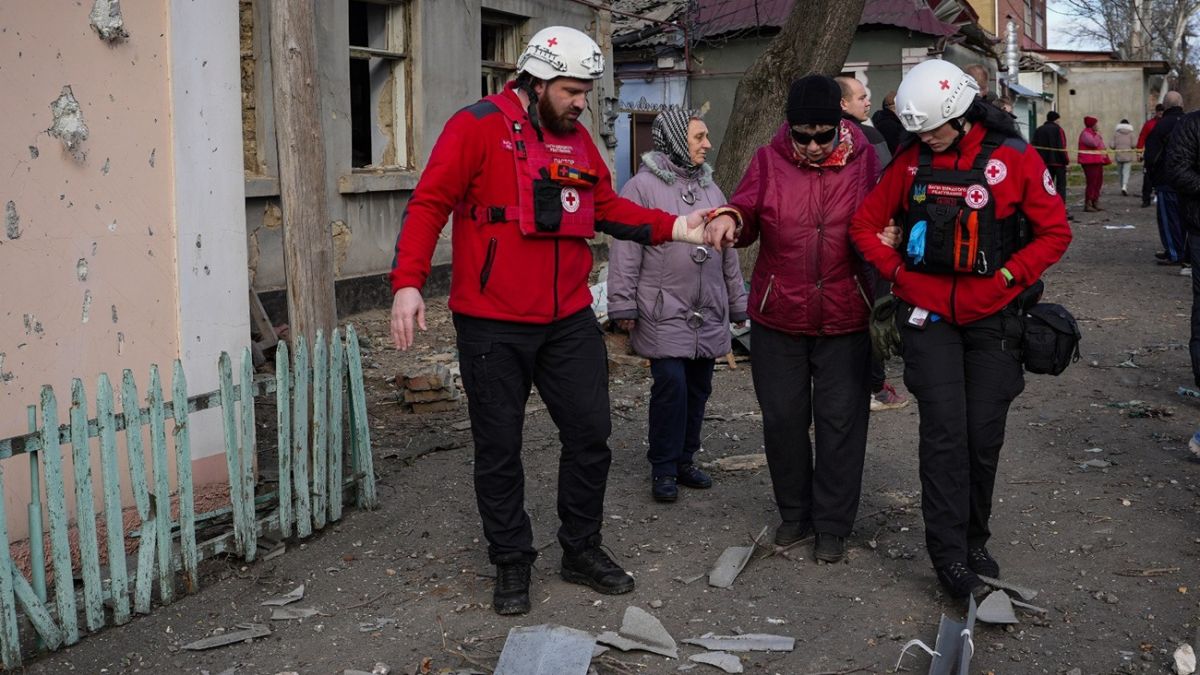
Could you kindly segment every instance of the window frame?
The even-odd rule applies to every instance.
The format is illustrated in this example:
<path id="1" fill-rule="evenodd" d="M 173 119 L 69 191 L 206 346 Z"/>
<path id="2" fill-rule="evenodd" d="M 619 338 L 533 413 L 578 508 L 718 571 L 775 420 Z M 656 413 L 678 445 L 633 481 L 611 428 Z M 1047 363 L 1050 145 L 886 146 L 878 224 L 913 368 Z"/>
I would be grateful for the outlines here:
<path id="1" fill-rule="evenodd" d="M 376 148 L 379 106 L 372 89 L 370 112 L 372 116 L 371 160 L 365 165 L 353 166 L 354 132 L 352 128 L 350 145 L 352 173 L 406 172 L 414 170 L 416 162 L 414 148 L 412 97 L 413 73 L 412 31 L 413 19 L 413 0 L 347 0 L 347 9 L 352 1 L 367 5 L 378 5 L 386 8 L 384 32 L 385 48 L 350 44 L 347 36 L 348 61 L 368 61 L 368 73 L 375 67 L 374 60 L 390 62 L 391 96 L 391 134 L 385 148 Z M 351 120 L 355 116 L 352 109 Z"/>
<path id="2" fill-rule="evenodd" d="M 480 57 L 481 79 L 481 96 L 498 93 L 503 89 L 503 84 L 515 77 L 517 70 L 517 63 L 524 44 L 523 36 L 524 28 L 527 18 L 484 8 L 481 12 L 480 23 L 481 52 Z M 490 26 L 498 30 L 496 57 L 512 56 L 512 61 L 483 58 L 483 29 Z M 490 86 L 484 86 L 485 82 L 490 85 L 498 85 L 494 89 Z"/>

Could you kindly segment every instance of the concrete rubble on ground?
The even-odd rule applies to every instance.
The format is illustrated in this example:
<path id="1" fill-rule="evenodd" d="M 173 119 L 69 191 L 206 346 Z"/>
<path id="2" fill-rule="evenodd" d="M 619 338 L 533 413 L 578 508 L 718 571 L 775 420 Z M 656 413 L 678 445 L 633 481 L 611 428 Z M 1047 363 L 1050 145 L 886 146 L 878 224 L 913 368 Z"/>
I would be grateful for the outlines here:
<path id="1" fill-rule="evenodd" d="M 995 578 L 979 574 L 979 578 L 987 584 L 995 588 L 1013 592 L 1022 598 L 1025 602 L 1030 602 L 1036 598 L 1038 594 L 1037 590 Z"/>
<path id="2" fill-rule="evenodd" d="M 261 603 L 262 606 L 283 606 L 299 600 L 304 597 L 305 589 L 305 585 L 301 585 L 284 595 L 269 599 Z"/>
<path id="3" fill-rule="evenodd" d="M 515 627 L 510 630 L 493 675 L 586 675 L 593 656 L 596 641 L 589 633 L 563 626 L 545 624 L 529 627 Z"/>
<path id="4" fill-rule="evenodd" d="M 1192 646 L 1185 643 L 1176 649 L 1173 656 L 1173 667 L 1176 675 L 1191 675 L 1196 672 L 1197 662 L 1196 655 Z"/>
<path id="5" fill-rule="evenodd" d="M 708 575 L 708 582 L 710 586 L 721 588 L 730 588 L 737 577 L 745 567 L 755 550 L 754 546 L 736 546 L 726 548 L 722 553 Z"/>
<path id="6" fill-rule="evenodd" d="M 996 590 L 988 595 L 978 607 L 977 619 L 982 622 L 994 624 L 1014 624 L 1019 623 L 1009 596 L 1002 590 Z"/>
<path id="7" fill-rule="evenodd" d="M 399 375 L 396 379 L 401 389 L 400 395 L 402 402 L 411 406 L 412 412 L 419 414 L 452 411 L 458 409 L 460 393 L 454 382 L 453 374 L 448 366 L 441 364 L 434 364 L 408 374 Z"/>
<path id="8" fill-rule="evenodd" d="M 788 652 L 793 651 L 795 644 L 795 639 L 790 637 L 768 634 L 747 633 L 739 635 L 723 636 L 707 633 L 698 638 L 683 639 L 683 642 L 715 651 L 743 652 L 752 651 L 775 651 Z"/>
<path id="9" fill-rule="evenodd" d="M 200 651 L 228 645 L 271 635 L 271 630 L 268 626 L 261 624 L 239 624 L 235 627 L 242 629 L 231 632 L 224 632 L 186 644 L 182 648 L 186 650 Z"/>
<path id="10" fill-rule="evenodd" d="M 300 620 L 312 617 L 321 613 L 318 609 L 310 608 L 275 607 L 270 617 L 271 620 Z"/>
<path id="11" fill-rule="evenodd" d="M 617 633 L 609 631 L 597 636 L 596 641 L 624 651 L 639 650 L 658 654 L 672 658 L 679 658 L 676 642 L 656 618 L 641 608 L 634 606 L 628 606 L 625 612 L 621 627 Z"/>
<path id="12" fill-rule="evenodd" d="M 720 651 L 713 651 L 689 656 L 689 660 L 695 662 L 713 666 L 719 668 L 727 673 L 740 673 L 744 672 L 740 658 L 736 655 Z"/>

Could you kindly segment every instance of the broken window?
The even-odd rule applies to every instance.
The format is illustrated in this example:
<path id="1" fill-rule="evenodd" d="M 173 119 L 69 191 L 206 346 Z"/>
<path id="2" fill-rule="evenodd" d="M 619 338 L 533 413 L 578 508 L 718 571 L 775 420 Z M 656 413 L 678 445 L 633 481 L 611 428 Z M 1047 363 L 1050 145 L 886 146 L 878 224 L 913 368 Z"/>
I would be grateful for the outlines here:
<path id="1" fill-rule="evenodd" d="M 412 145 L 409 103 L 412 65 L 409 52 L 410 4 L 409 0 L 349 0 L 350 104 L 352 135 L 352 167 L 413 168 L 410 153 Z"/>
<path id="2" fill-rule="evenodd" d="M 523 18 L 499 12 L 483 10 L 481 22 L 481 95 L 485 96 L 501 92 L 506 82 L 516 75 L 516 63 L 522 48 L 520 30 Z"/>

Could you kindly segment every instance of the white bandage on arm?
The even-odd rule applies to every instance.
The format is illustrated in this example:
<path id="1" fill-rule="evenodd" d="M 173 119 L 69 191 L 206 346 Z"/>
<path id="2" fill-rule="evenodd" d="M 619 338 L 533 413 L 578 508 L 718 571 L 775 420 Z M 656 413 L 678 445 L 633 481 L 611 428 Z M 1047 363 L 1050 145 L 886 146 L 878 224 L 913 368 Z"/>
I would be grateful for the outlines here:
<path id="1" fill-rule="evenodd" d="M 702 245 L 705 243 L 704 238 L 705 229 L 703 225 L 689 230 L 686 216 L 681 216 L 677 217 L 674 223 L 672 233 L 672 241 L 690 243 L 698 245 Z"/>

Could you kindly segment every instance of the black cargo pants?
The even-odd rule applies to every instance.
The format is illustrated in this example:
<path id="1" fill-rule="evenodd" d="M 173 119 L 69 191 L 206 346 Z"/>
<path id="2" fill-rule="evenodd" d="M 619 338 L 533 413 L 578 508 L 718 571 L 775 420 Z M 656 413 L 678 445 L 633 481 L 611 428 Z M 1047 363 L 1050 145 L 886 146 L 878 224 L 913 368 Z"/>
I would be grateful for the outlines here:
<path id="1" fill-rule="evenodd" d="M 557 536 L 564 550 L 574 552 L 599 544 L 604 495 L 611 456 L 607 441 L 611 431 L 606 350 L 600 328 L 590 307 L 550 324 L 538 325 L 454 315 L 463 385 L 467 395 L 474 447 L 474 478 L 477 503 L 492 563 L 532 561 L 536 558 L 530 519 L 524 508 L 524 475 L 521 457 L 523 422 L 531 385 L 535 384 L 559 432 L 562 447 L 559 464 L 557 509 L 561 525 Z"/>
<path id="2" fill-rule="evenodd" d="M 934 567 L 966 561 L 968 547 L 984 546 L 990 537 L 989 523 L 996 472 L 1010 403 L 1023 391 L 1024 381 L 1019 349 L 1023 322 L 1013 306 L 978 321 L 964 325 L 953 325 L 944 320 L 927 321 L 923 330 L 907 324 L 913 306 L 900 301 L 896 319 L 903 339 L 904 383 L 919 405 L 919 465 L 927 549 Z"/>

